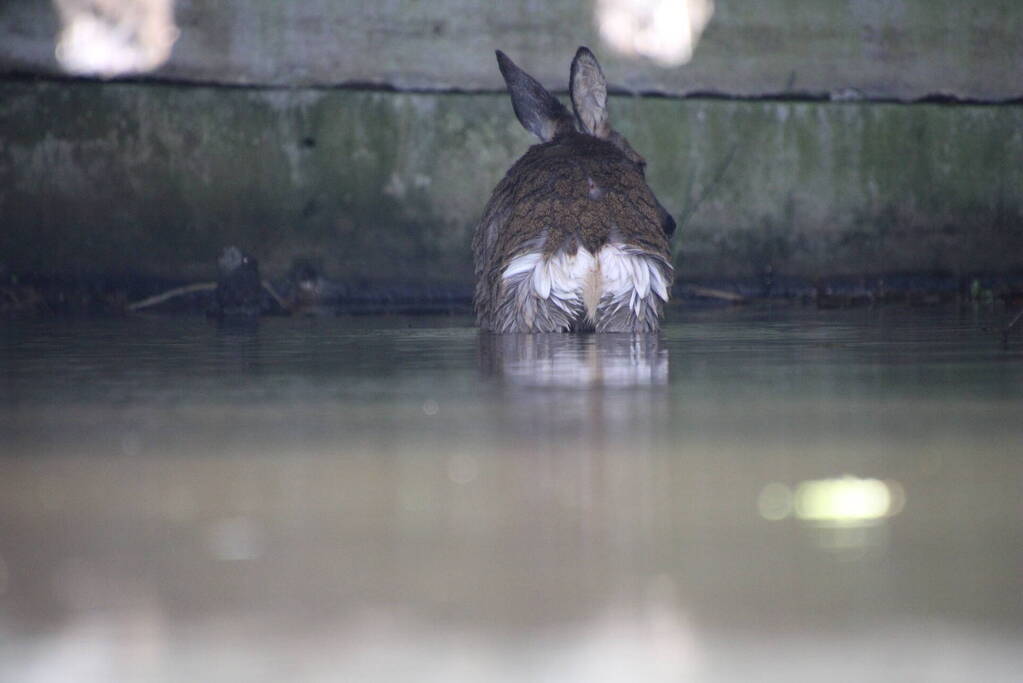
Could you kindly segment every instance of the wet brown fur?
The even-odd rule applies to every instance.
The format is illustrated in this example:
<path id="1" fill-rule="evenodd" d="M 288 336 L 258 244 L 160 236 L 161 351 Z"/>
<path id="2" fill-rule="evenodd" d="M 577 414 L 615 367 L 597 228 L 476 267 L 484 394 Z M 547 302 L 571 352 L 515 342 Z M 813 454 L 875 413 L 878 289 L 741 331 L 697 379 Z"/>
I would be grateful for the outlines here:
<path id="1" fill-rule="evenodd" d="M 612 143 L 586 134 L 570 133 L 543 144 L 533 146 L 509 171 L 495 189 L 474 236 L 477 312 L 482 323 L 492 319 L 501 294 L 502 273 L 513 258 L 542 245 L 544 257 L 549 257 L 560 249 L 572 254 L 580 244 L 595 255 L 611 238 L 668 259 L 669 243 L 662 229 L 658 203 L 645 180 L 640 166 L 630 160 Z"/>

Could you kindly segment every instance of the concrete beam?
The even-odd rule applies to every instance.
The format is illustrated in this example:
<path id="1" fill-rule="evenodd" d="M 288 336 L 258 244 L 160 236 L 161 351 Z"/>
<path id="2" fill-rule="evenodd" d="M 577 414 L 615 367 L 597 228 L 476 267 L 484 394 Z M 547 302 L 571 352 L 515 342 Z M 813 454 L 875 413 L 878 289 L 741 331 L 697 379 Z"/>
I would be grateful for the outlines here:
<path id="1" fill-rule="evenodd" d="M 598 29 L 601 8 L 615 6 L 615 0 L 525 0 L 481 3 L 474 0 L 376 0 L 372 3 L 260 0 L 209 2 L 177 0 L 175 17 L 181 33 L 169 62 L 151 77 L 189 82 L 298 87 L 349 84 L 375 84 L 415 90 L 499 90 L 504 88 L 493 62 L 493 50 L 500 47 L 552 88 L 565 89 L 569 59 L 578 45 L 587 44 L 599 54 L 613 87 L 626 92 L 653 92 L 675 95 L 710 92 L 739 96 L 815 95 L 852 98 L 913 100 L 936 94 L 989 101 L 1023 98 L 1023 8 L 1017 0 L 986 0 L 980 4 L 953 0 L 714 0 L 714 14 L 697 40 L 694 57 L 688 65 L 670 67 L 616 50 Z M 6 0 L 0 7 L 0 72 L 58 73 L 53 44 L 59 28 L 55 10 L 43 0 Z"/>

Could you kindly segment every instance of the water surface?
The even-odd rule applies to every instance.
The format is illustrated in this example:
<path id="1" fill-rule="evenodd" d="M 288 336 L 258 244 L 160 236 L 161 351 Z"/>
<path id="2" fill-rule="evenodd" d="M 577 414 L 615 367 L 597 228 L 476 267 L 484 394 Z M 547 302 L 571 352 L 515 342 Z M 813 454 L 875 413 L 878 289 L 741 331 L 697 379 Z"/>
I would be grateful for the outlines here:
<path id="1" fill-rule="evenodd" d="M 657 336 L 486 336 L 462 318 L 267 319 L 250 326 L 220 326 L 192 317 L 6 323 L 0 333 L 0 680 L 477 681 L 905 681 L 1014 680 L 1023 666 L 1019 635 L 1023 626 L 1023 341 L 1003 350 L 993 329 L 1005 316 L 982 312 L 885 308 L 853 311 L 733 310 L 682 313 Z"/>

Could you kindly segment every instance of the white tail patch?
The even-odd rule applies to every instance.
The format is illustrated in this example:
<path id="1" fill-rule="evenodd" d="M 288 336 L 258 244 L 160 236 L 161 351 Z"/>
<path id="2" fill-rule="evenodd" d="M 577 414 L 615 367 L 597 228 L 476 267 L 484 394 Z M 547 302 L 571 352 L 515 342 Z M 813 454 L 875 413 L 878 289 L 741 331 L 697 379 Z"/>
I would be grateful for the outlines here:
<path id="1" fill-rule="evenodd" d="M 667 301 L 668 297 L 667 287 L 661 271 L 654 260 L 640 252 L 629 250 L 618 244 L 609 244 L 601 249 L 599 258 L 601 281 L 601 298 L 609 298 L 613 304 L 627 304 L 637 316 L 641 316 L 645 302 L 652 292 L 663 301 Z"/>
<path id="2" fill-rule="evenodd" d="M 649 296 L 655 295 L 663 301 L 668 299 L 667 284 L 658 260 L 643 252 L 620 244 L 607 244 L 595 255 L 580 246 L 573 255 L 560 251 L 545 259 L 541 252 L 529 252 L 512 259 L 502 275 L 505 280 L 520 277 L 528 277 L 533 296 L 553 304 L 565 311 L 579 310 L 581 304 L 589 321 L 595 324 L 598 310 L 603 302 L 616 310 L 626 304 L 638 318 L 643 318 Z"/>

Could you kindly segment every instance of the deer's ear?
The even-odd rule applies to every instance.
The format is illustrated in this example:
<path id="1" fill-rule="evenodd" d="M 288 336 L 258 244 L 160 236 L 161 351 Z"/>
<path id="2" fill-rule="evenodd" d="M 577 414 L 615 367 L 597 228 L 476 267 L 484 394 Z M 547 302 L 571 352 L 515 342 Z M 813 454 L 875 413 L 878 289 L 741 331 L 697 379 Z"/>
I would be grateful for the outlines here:
<path id="1" fill-rule="evenodd" d="M 605 140 L 610 134 L 611 128 L 608 120 L 606 79 L 596 58 L 588 48 L 580 46 L 572 62 L 570 76 L 570 90 L 573 107 L 580 129 L 584 132 Z"/>
<path id="2" fill-rule="evenodd" d="M 504 53 L 499 50 L 496 53 L 500 70 L 509 90 L 514 110 L 520 123 L 542 141 L 547 142 L 560 135 L 574 130 L 572 118 L 565 106 L 545 89 L 539 82 L 512 62 Z"/>

